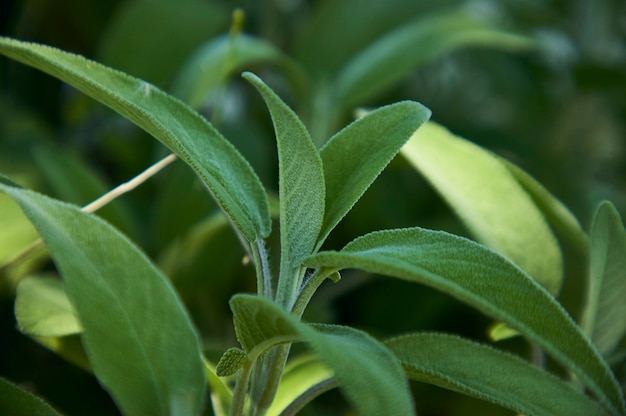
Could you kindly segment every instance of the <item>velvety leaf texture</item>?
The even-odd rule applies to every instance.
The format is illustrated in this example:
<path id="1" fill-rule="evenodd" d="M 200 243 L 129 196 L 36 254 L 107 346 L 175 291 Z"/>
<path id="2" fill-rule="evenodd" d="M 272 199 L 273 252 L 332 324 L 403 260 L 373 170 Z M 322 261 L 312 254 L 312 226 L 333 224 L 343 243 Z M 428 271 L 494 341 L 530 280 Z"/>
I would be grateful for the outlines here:
<path id="1" fill-rule="evenodd" d="M 319 151 L 323 161 L 326 190 L 326 208 L 324 222 L 319 240 L 320 246 L 332 230 L 351 209 L 409 138 L 430 116 L 430 110 L 416 102 L 406 101 L 383 107 L 371 112 L 352 123 L 333 136 Z"/>
<path id="2" fill-rule="evenodd" d="M 169 282 L 137 247 L 124 236 L 97 216 L 82 212 L 78 207 L 57 201 L 31 191 L 0 185 L 0 190 L 13 198 L 22 208 L 44 240 L 63 278 L 66 292 L 78 315 L 83 328 L 83 342 L 94 372 L 100 381 L 111 394 L 123 412 L 128 415 L 200 415 L 204 403 L 206 382 L 199 338 L 175 291 Z"/>
<path id="3" fill-rule="evenodd" d="M 379 342 L 363 332 L 352 328 L 332 325 L 309 325 L 301 322 L 270 301 L 261 297 L 246 295 L 236 295 L 231 300 L 230 304 L 233 311 L 237 336 L 244 349 L 249 352 L 262 344 L 267 348 L 283 342 L 299 339 L 304 340 L 327 366 L 332 369 L 338 382 L 359 415 L 365 416 L 386 414 L 393 415 L 413 415 L 414 411 L 408 384 L 400 364 L 390 351 Z"/>
<path id="4" fill-rule="evenodd" d="M 599 207 L 594 218 L 591 231 L 591 257 L 589 290 L 583 325 L 600 351 L 606 355 L 611 354 L 626 332 L 626 233 L 619 214 L 613 205 L 609 202 L 603 202 Z"/>
<path id="5" fill-rule="evenodd" d="M 279 164 L 279 186 L 281 255 L 280 276 L 277 292 L 278 301 L 290 308 L 301 282 L 294 279 L 302 259 L 313 252 L 322 224 L 324 214 L 325 194 L 324 175 L 321 158 L 304 125 L 294 112 L 266 85 L 257 77 L 250 73 L 245 73 L 243 77 L 255 86 L 264 99 L 272 117 L 277 139 Z"/>
<path id="6" fill-rule="evenodd" d="M 0 37 L 0 53 L 25 64 L 32 66 L 60 79 L 111 108 L 155 137 L 195 170 L 235 225 L 248 241 L 252 242 L 269 235 L 271 224 L 267 196 L 258 178 L 249 164 L 233 146 L 209 123 L 185 104 L 148 83 L 79 56 L 50 47 Z"/>
<path id="7" fill-rule="evenodd" d="M 480 344 L 451 335 L 423 333 L 398 337 L 385 342 L 401 361 L 410 378 L 433 384 L 498 404 L 519 413 L 529 416 L 542 416 L 565 415 L 571 416 L 610 415 L 599 404 L 553 375 L 517 357 Z"/>
<path id="8" fill-rule="evenodd" d="M 358 268 L 369 272 L 391 276 L 428 285 L 448 294 L 509 325 L 543 348 L 557 360 L 577 374 L 614 414 L 620 414 L 625 410 L 621 391 L 607 364 L 567 313 L 550 294 L 520 269 L 501 256 L 485 247 L 469 240 L 440 231 L 432 231 L 419 228 L 406 229 L 379 231 L 356 239 L 339 252 L 321 252 L 304 261 L 308 267 L 337 269 Z"/>
<path id="9" fill-rule="evenodd" d="M 39 398 L 4 379 L 0 377 L 0 414 L 14 416 L 62 416 L 56 411 L 52 407 Z"/>
<path id="10" fill-rule="evenodd" d="M 427 179 L 447 201 L 478 241 L 492 248 L 511 260 L 527 272 L 554 295 L 559 292 L 563 276 L 561 251 L 557 241 L 539 208 L 498 157 L 462 138 L 454 135 L 442 126 L 429 122 L 417 131 L 402 150 L 403 154 Z"/>

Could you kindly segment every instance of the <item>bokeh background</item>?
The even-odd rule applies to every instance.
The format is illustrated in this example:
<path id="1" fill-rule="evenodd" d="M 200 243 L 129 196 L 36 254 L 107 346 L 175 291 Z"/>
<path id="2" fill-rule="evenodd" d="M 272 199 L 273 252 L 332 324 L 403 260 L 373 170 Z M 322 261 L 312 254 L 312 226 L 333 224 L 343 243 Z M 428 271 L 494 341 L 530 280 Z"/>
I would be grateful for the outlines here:
<path id="1" fill-rule="evenodd" d="M 418 0 L 336 1 L 275 0 L 243 1 L 211 0 L 6 0 L 0 3 L 0 35 L 56 46 L 88 57 L 151 82 L 193 104 L 248 158 L 269 190 L 277 191 L 276 151 L 270 120 L 260 97 L 237 75 L 246 69 L 259 74 L 301 115 L 319 145 L 354 117 L 354 108 L 370 108 L 405 99 L 420 101 L 433 110 L 433 119 L 466 138 L 509 159 L 533 175 L 572 210 L 587 230 L 598 201 L 609 198 L 624 216 L 626 207 L 626 3 L 622 0 Z M 161 144 L 111 111 L 47 75 L 0 57 L 0 172 L 30 188 L 76 204 L 86 204 L 115 185 L 127 181 L 166 154 Z M 172 279 L 203 336 L 208 356 L 213 358 L 235 343 L 227 302 L 232 293 L 255 290 L 253 271 L 242 263 L 243 252 L 229 229 L 221 226 L 210 197 L 184 164 L 177 162 L 99 213 L 136 241 Z M 381 337 L 417 330 L 446 331 L 485 341 L 489 319 L 434 290 L 402 282 L 348 272 L 339 284 L 324 284 L 308 310 L 306 320 L 347 323 Z M 71 365 L 15 330 L 13 307 L 15 285 L 26 273 L 55 271 L 46 259 L 2 272 L 0 286 L 0 375 L 34 391 L 67 415 L 117 415 L 114 404 L 89 373 Z M 327 248 L 338 248 L 359 235 L 377 229 L 417 225 L 467 236 L 468 232 L 427 182 L 404 159 L 396 158 L 330 238 Z M 221 73 L 195 97 L 184 88 L 195 54 L 219 49 L 214 45 L 240 31 L 261 42 L 240 62 L 226 60 L 212 69 Z M 418 411 L 423 415 L 513 414 L 497 407 L 436 388 L 414 383 Z M 354 66 L 359 54 L 404 28 L 422 23 L 426 36 L 403 52 L 405 59 L 374 56 Z M 388 80 L 380 86 L 368 81 L 360 90 L 372 92 L 341 101 L 332 87 L 350 65 L 355 69 L 378 67 L 374 80 Z M 7 200 L 0 200 L 0 264 L 13 256 L 29 242 L 8 235 L 14 220 Z M 330 393 L 317 400 L 306 414 L 349 414 L 339 393 Z M 562 242 L 571 297 L 575 298 L 586 260 L 568 257 L 568 242 Z M 502 37 L 466 41 L 466 18 Z M 501 347 L 527 355 L 529 346 L 517 339 L 500 342 Z M 235 9 L 243 11 L 243 19 L 232 19 Z M 525 42 L 500 41 L 510 35 Z M 624 361 L 617 369 L 624 383 Z"/>

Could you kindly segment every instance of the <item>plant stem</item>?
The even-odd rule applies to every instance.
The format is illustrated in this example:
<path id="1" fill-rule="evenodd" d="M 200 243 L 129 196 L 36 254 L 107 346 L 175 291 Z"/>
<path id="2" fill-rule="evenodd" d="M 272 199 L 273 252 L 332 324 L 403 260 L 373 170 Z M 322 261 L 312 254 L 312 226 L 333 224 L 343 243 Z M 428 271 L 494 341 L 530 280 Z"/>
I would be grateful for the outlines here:
<path id="1" fill-rule="evenodd" d="M 231 416 L 243 416 L 250 377 L 254 362 L 250 360 L 246 360 L 240 371 L 235 387 L 232 398 L 230 413 Z"/>
<path id="2" fill-rule="evenodd" d="M 83 212 L 94 212 L 101 208 L 120 196 L 134 189 L 156 174 L 177 159 L 176 154 L 170 154 L 154 164 L 127 182 L 119 185 L 82 208 Z M 26 248 L 5 263 L 0 270 L 4 270 L 19 264 L 44 245 L 42 239 L 38 239 Z"/>

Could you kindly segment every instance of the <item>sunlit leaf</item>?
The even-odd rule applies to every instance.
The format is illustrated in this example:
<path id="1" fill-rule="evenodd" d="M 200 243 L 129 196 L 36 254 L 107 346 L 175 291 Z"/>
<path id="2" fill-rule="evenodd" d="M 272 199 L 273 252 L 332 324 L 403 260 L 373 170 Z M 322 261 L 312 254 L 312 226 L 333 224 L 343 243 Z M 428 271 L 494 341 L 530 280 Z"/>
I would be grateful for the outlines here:
<path id="1" fill-rule="evenodd" d="M 19 330 L 23 333 L 31 336 L 48 337 L 57 337 L 81 333 L 82 328 L 75 311 L 66 295 L 61 280 L 49 277 L 38 277 L 32 276 L 22 280 L 17 287 L 15 306 L 15 313 Z"/>
<path id="2" fill-rule="evenodd" d="M 605 355 L 612 353 L 626 332 L 626 233 L 619 213 L 610 202 L 604 202 L 598 207 L 593 222 L 591 232 L 591 260 L 588 295 L 583 322 L 583 326 L 598 348 Z"/>
<path id="3" fill-rule="evenodd" d="M 318 356 L 321 361 L 333 371 L 339 385 L 343 390 L 359 415 L 378 415 L 385 414 L 410 415 L 414 414 L 413 404 L 408 385 L 399 362 L 382 344 L 363 332 L 349 327 L 329 325 L 309 325 L 301 322 L 270 301 L 261 297 L 248 295 L 236 295 L 230 302 L 233 313 L 238 340 L 248 353 L 260 354 L 272 347 L 282 343 L 302 340 L 307 343 Z"/>
<path id="4" fill-rule="evenodd" d="M 247 72 L 243 77 L 255 86 L 264 99 L 272 117 L 278 146 L 279 173 L 280 233 L 281 242 L 280 273 L 276 298 L 278 302 L 290 308 L 295 300 L 295 295 L 301 284 L 300 277 L 296 278 L 300 273 L 302 259 L 313 252 L 321 228 L 324 215 L 325 193 L 324 174 L 321 158 L 305 126 L 294 112 L 266 85 L 257 77 Z"/>
<path id="5" fill-rule="evenodd" d="M 562 380 L 530 363 L 510 354 L 456 336 L 424 333 L 398 337 L 385 342 L 401 361 L 410 378 L 432 384 L 495 403 L 519 413 L 529 416 L 575 415 L 580 416 L 599 415 L 609 416 L 597 403 Z"/>
<path id="6" fill-rule="evenodd" d="M 39 398 L 0 377 L 0 414 L 15 416 L 61 416 L 52 407 Z"/>
<path id="7" fill-rule="evenodd" d="M 106 105 L 133 122 L 155 137 L 194 169 L 210 190 L 220 205 L 247 240 L 251 242 L 269 235 L 271 225 L 267 197 L 261 183 L 249 164 L 240 154 L 212 125 L 186 105 L 147 83 L 87 59 L 51 47 L 0 37 L 0 53 L 25 64 L 30 65 L 62 80 Z"/>
<path id="8" fill-rule="evenodd" d="M 206 381 L 198 336 L 176 293 L 167 279 L 134 244 L 107 223 L 94 215 L 85 213 L 75 206 L 60 202 L 30 191 L 0 184 L 0 190 L 13 198 L 21 207 L 43 238 L 62 275 L 66 292 L 78 315 L 83 328 L 82 338 L 94 372 L 100 381 L 112 395 L 124 413 L 136 415 L 168 415 L 172 414 L 199 415 L 203 407 Z"/>
<path id="9" fill-rule="evenodd" d="M 321 252 L 308 258 L 304 264 L 310 267 L 322 267 L 334 270 L 349 268 L 358 268 L 369 272 L 391 276 L 431 286 L 476 308 L 492 318 L 504 322 L 540 346 L 557 360 L 576 374 L 601 400 L 603 404 L 615 414 L 624 414 L 624 406 L 621 390 L 607 364 L 582 331 L 549 293 L 535 282 L 530 276 L 501 256 L 482 245 L 463 238 L 439 231 L 432 231 L 418 228 L 374 232 L 354 240 L 340 251 Z"/>
<path id="10" fill-rule="evenodd" d="M 401 152 L 431 183 L 447 201 L 478 241 L 492 248 L 511 260 L 531 275 L 554 295 L 559 292 L 563 276 L 561 251 L 557 241 L 540 210 L 524 189 L 495 155 L 453 134 L 439 125 L 429 122 L 417 131 Z"/>
<path id="11" fill-rule="evenodd" d="M 324 222 L 319 241 L 320 246 L 332 230 L 349 211 L 410 137 L 430 116 L 430 111 L 419 103 L 407 101 L 386 106 L 371 112 L 344 128 L 330 139 L 320 150 L 323 163 L 326 187 L 326 208 Z"/>
<path id="12" fill-rule="evenodd" d="M 512 50 L 529 49 L 533 42 L 527 37 L 500 29 L 492 23 L 465 12 L 454 11 L 425 15 L 382 36 L 358 54 L 342 69 L 334 85 L 337 100 L 342 107 L 347 108 L 363 103 L 408 75 L 419 66 L 431 61 L 445 53 L 461 47 L 476 46 Z"/>
<path id="13" fill-rule="evenodd" d="M 294 407 L 297 404 L 303 405 L 307 403 L 299 403 L 301 397 L 310 400 L 322 393 L 331 387 L 336 387 L 335 382 L 332 382 L 334 374 L 330 368 L 314 356 L 306 355 L 308 356 L 299 357 L 289 362 L 286 366 L 274 400 L 268 412 L 268 416 L 277 416 L 282 414 L 285 409 Z"/>

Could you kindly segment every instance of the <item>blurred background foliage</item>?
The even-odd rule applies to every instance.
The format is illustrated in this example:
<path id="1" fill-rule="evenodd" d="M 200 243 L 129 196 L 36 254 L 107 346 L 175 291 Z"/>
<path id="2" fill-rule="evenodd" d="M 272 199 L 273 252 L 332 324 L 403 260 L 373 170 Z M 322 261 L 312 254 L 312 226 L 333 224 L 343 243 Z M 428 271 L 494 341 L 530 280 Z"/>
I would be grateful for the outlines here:
<path id="1" fill-rule="evenodd" d="M 188 102 L 211 120 L 254 166 L 268 190 L 277 191 L 275 145 L 270 120 L 262 101 L 238 76 L 243 69 L 258 73 L 302 116 L 318 145 L 353 118 L 356 107 L 374 107 L 405 99 L 418 100 L 433 110 L 433 119 L 457 133 L 509 159 L 531 173 L 575 213 L 586 230 L 597 202 L 609 198 L 626 215 L 626 4 L 621 0 L 406 0 L 364 1 L 246 0 L 8 0 L 0 4 L 0 35 L 51 45 L 86 56 L 146 80 Z M 127 121 L 51 77 L 6 59 L 0 59 L 0 171 L 27 187 L 73 203 L 86 204 L 119 183 L 125 182 L 166 154 L 163 147 Z M 144 185 L 98 212 L 137 242 L 173 280 L 205 340 L 208 358 L 213 358 L 235 343 L 227 301 L 234 292 L 253 291 L 254 277 L 232 232 L 197 179 L 178 161 Z M 347 273 L 339 285 L 324 284 L 304 318 L 353 325 L 382 337 L 413 330 L 443 330 L 485 341 L 488 319 L 438 292 L 403 282 Z M 89 374 L 67 363 L 14 330 L 13 299 L 16 282 L 35 269 L 54 270 L 45 255 L 2 269 L 0 374 L 40 394 L 66 414 L 117 414 L 114 405 Z M 336 248 L 370 230 L 415 225 L 468 235 L 443 201 L 405 160 L 396 158 L 330 238 L 327 248 Z M 415 382 L 416 402 L 421 415 L 511 414 L 500 408 Z M 0 265 L 16 255 L 37 237 L 9 200 L 0 198 Z M 567 281 L 563 294 L 577 299 L 587 259 L 568 257 L 568 241 L 562 241 Z M 345 414 L 345 403 L 336 392 L 318 399 L 309 414 Z M 520 340 L 501 341 L 501 347 L 527 354 L 529 347 Z"/>

